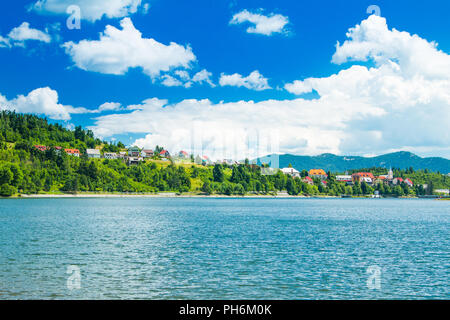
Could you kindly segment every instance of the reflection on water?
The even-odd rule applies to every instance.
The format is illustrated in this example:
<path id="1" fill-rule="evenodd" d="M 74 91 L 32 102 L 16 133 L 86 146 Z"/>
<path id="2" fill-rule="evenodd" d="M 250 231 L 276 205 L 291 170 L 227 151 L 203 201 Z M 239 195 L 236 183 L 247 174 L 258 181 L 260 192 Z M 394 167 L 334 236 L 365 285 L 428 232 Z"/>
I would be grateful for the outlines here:
<path id="1" fill-rule="evenodd" d="M 449 298 L 450 242 L 450 206 L 448 202 L 428 200 L 347 199 L 199 199 L 188 198 L 168 199 L 157 198 L 123 199 L 48 199 L 0 200 L 0 299 L 48 299 L 309 299 Z M 369 289 L 368 279 L 372 275 L 369 266 L 379 267 L 379 289 Z M 80 290 L 73 286 L 77 280 L 76 267 L 79 268 Z"/>

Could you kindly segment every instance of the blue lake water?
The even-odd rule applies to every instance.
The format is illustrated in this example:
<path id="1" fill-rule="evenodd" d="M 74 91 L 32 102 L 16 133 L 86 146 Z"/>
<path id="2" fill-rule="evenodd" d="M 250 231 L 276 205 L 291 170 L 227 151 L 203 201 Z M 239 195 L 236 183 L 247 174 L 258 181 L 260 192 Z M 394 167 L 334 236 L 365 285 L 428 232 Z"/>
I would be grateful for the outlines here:
<path id="1" fill-rule="evenodd" d="M 429 200 L 373 199 L 305 199 L 125 198 L 108 199 L 0 199 L 0 298 L 5 299 L 395 299 L 450 299 L 450 202 Z M 79 289 L 67 285 L 69 265 L 80 269 Z M 378 268 L 380 274 L 367 273 L 369 267 Z"/>

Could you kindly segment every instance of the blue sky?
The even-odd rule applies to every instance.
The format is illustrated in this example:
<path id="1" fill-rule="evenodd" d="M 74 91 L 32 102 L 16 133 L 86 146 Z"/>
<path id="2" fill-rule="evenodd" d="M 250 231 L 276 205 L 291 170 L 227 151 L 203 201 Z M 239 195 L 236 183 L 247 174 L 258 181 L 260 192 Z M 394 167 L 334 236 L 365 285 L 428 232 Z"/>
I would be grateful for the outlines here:
<path id="1" fill-rule="evenodd" d="M 89 8 L 86 0 L 1 1 L 0 40 L 0 101 L 4 107 L 45 115 L 53 121 L 60 121 L 68 126 L 80 124 L 90 128 L 105 139 L 118 138 L 129 144 L 152 147 L 161 143 L 170 148 L 189 149 L 200 140 L 201 152 L 211 154 L 224 149 L 239 149 L 233 151 L 240 158 L 244 153 L 255 154 L 255 146 L 249 146 L 248 137 L 236 142 L 223 142 L 230 132 L 257 132 L 257 136 L 268 135 L 277 140 L 274 147 L 281 153 L 313 154 L 326 153 L 369 155 L 399 150 L 409 150 L 421 155 L 450 157 L 449 124 L 448 79 L 434 72 L 448 66 L 450 46 L 448 11 L 450 3 L 441 1 L 371 1 L 358 0 L 336 1 L 230 1 L 115 0 L 111 2 L 96 0 L 96 9 Z M 125 38 L 135 31 L 141 33 L 141 38 L 123 42 L 115 39 L 96 44 L 108 24 L 121 33 L 124 19 L 130 22 L 130 33 L 122 33 Z M 336 42 L 343 46 L 350 28 L 360 24 L 367 20 L 367 29 L 359 41 L 357 53 L 351 43 L 337 53 Z M 65 24 L 69 16 L 64 9 L 70 4 L 78 4 L 81 9 L 81 29 L 69 30 Z M 423 79 L 425 87 L 443 89 L 440 93 L 421 91 L 422 97 L 406 89 L 414 85 L 423 88 L 418 79 Z M 392 69 L 373 81 L 363 75 L 370 69 L 377 78 L 392 62 L 397 63 L 400 69 Z M 377 5 L 385 22 L 369 18 L 367 7 Z M 414 69 L 413 65 L 423 64 L 442 59 L 434 70 Z M 338 73 L 347 70 L 358 91 L 345 89 L 346 76 Z M 194 82 L 194 76 L 203 70 L 209 75 L 208 80 Z M 385 39 L 380 43 L 375 31 L 385 24 Z M 165 47 L 160 53 L 155 53 L 156 48 L 148 43 L 149 38 Z M 101 104 L 111 102 L 110 110 L 93 113 Z M 414 56 L 408 56 L 417 46 L 425 48 Z M 406 87 L 393 87 L 392 76 Z M 394 32 L 392 28 L 408 33 L 403 42 L 403 36 Z M 383 97 L 373 96 L 377 92 L 388 92 Z M 342 91 L 338 92 L 332 88 L 342 84 Z M 415 124 L 422 134 L 413 134 Z M 272 19 L 273 24 L 264 22 L 264 18 Z M 435 52 L 429 47 L 438 42 Z M 415 42 L 414 33 L 423 41 Z M 259 26 L 252 19 L 263 21 Z M 151 57 L 160 54 L 156 62 Z M 427 116 L 428 126 L 422 123 Z M 359 65 L 365 69 L 351 69 Z M 372 87 L 375 80 L 380 87 Z M 360 92 L 372 92 L 362 96 Z M 315 120 L 324 117 L 322 123 Z"/>

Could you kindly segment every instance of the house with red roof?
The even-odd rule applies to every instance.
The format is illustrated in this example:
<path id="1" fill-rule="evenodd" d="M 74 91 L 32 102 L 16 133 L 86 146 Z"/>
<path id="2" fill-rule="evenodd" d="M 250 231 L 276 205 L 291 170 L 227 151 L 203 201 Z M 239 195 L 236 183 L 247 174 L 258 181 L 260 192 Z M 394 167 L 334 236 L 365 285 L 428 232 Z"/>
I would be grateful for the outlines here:
<path id="1" fill-rule="evenodd" d="M 371 184 L 374 182 L 375 178 L 373 174 L 369 172 L 360 172 L 352 174 L 352 181 L 355 182 L 357 182 L 356 181 L 360 183 L 365 182 L 369 184 Z"/>
<path id="2" fill-rule="evenodd" d="M 183 159 L 187 159 L 189 158 L 189 154 L 185 151 L 182 150 L 178 153 L 178 157 Z"/>
<path id="3" fill-rule="evenodd" d="M 407 177 L 404 181 L 409 187 L 413 187 L 413 183 L 412 180 L 411 180 L 408 178 Z"/>
<path id="4" fill-rule="evenodd" d="M 43 152 L 47 150 L 48 148 L 47 146 L 41 145 L 34 145 L 34 147 L 38 150 Z"/>
<path id="5" fill-rule="evenodd" d="M 317 178 L 322 180 L 323 179 L 327 179 L 328 176 L 327 176 L 326 172 L 322 169 L 311 169 L 310 171 L 309 169 L 308 176 L 310 176 L 312 178 Z"/>
<path id="6" fill-rule="evenodd" d="M 314 185 L 314 183 L 311 177 L 307 176 L 302 180 L 305 184 L 306 183 L 312 185 Z"/>
<path id="7" fill-rule="evenodd" d="M 212 162 L 209 158 L 208 156 L 204 155 L 200 158 L 202 158 L 202 162 L 207 164 L 211 164 Z"/>
<path id="8" fill-rule="evenodd" d="M 143 149 L 140 154 L 141 154 L 141 157 L 146 158 L 152 158 L 154 155 L 154 151 L 150 149 Z"/>
<path id="9" fill-rule="evenodd" d="M 159 154 L 162 158 L 168 158 L 170 157 L 170 153 L 166 150 L 162 150 Z"/>
<path id="10" fill-rule="evenodd" d="M 212 161 L 210 160 L 208 156 L 204 155 L 200 156 L 201 155 L 197 155 L 195 158 L 195 163 L 201 165 L 208 165 L 212 164 Z"/>
<path id="11" fill-rule="evenodd" d="M 73 149 L 68 148 L 64 149 L 64 152 L 69 155 L 77 157 L 81 156 L 80 155 L 80 151 L 77 149 Z"/>

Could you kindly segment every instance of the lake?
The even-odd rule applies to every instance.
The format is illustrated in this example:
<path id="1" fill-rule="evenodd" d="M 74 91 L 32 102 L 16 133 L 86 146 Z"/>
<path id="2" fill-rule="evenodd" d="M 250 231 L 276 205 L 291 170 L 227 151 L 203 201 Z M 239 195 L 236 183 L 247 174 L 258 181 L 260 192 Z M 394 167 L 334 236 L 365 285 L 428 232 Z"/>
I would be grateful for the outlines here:
<path id="1" fill-rule="evenodd" d="M 320 199 L 188 198 L 134 198 L 90 199 L 0 199 L 0 299 L 450 299 L 450 202 L 418 199 Z"/>

